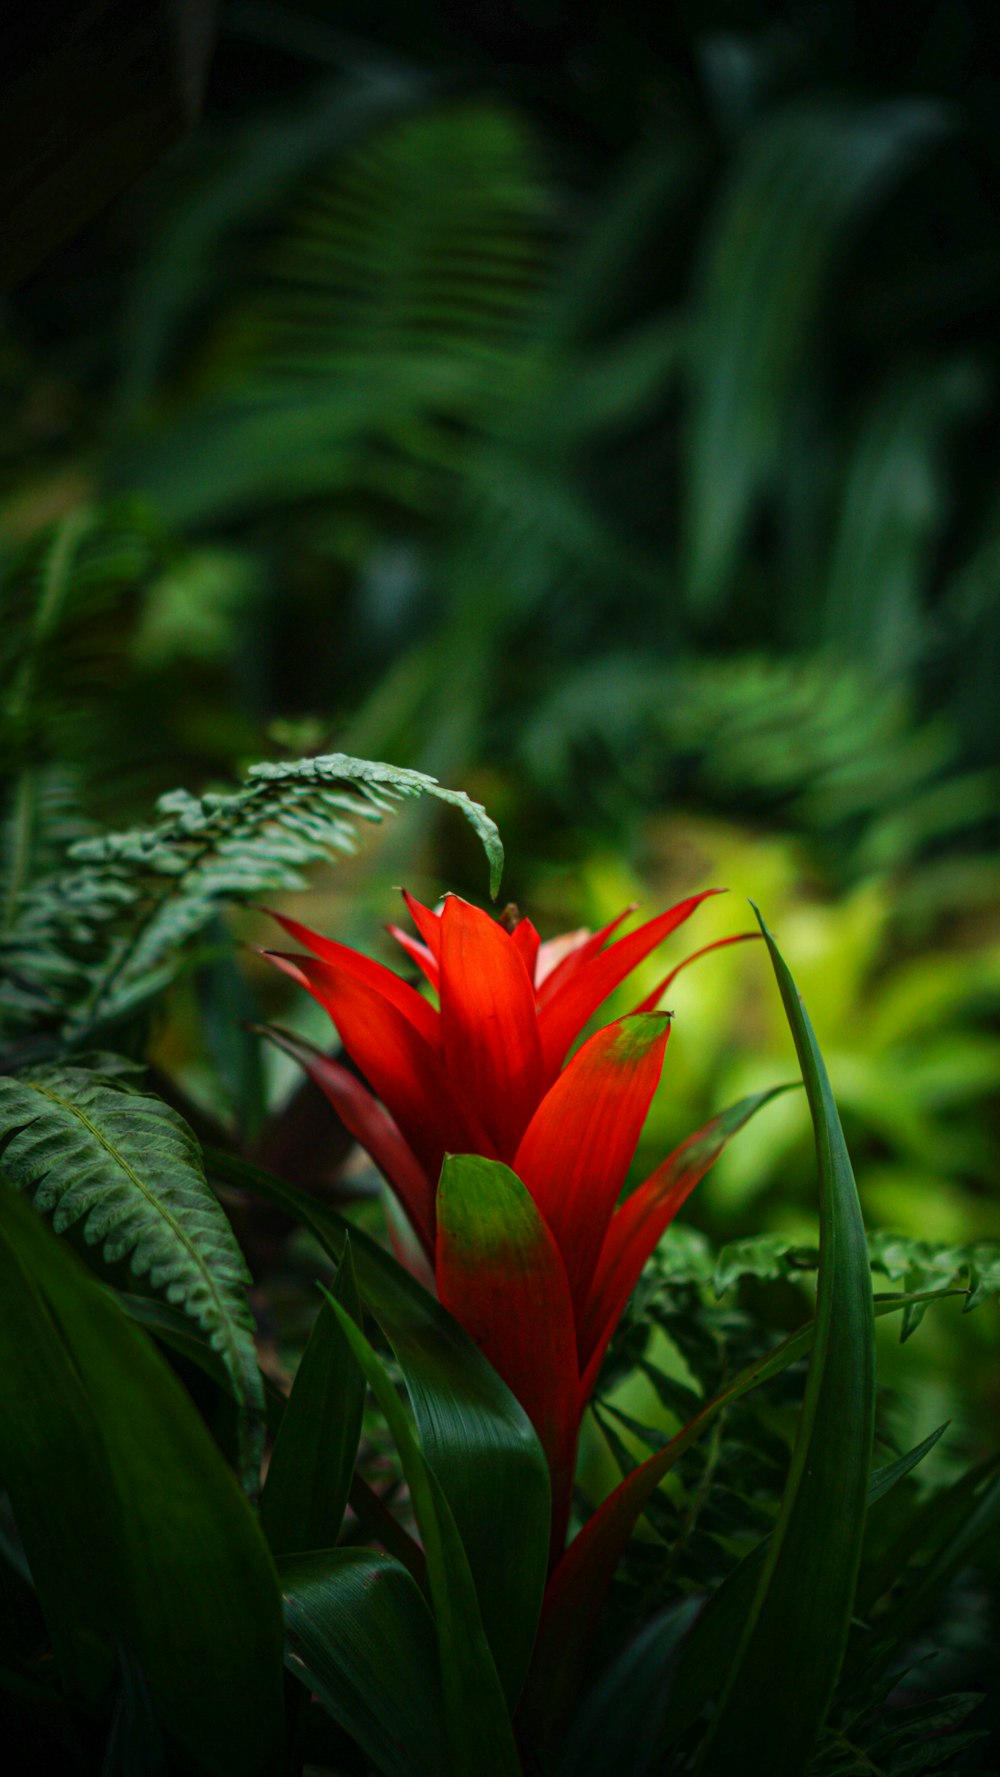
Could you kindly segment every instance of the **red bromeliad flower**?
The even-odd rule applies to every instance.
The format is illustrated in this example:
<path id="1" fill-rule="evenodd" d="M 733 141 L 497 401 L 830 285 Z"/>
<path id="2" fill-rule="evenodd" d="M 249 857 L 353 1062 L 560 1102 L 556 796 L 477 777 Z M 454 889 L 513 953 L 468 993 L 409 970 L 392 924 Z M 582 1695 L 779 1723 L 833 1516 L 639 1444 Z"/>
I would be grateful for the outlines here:
<path id="1" fill-rule="evenodd" d="M 581 930 L 544 943 L 528 918 L 508 926 L 453 895 L 437 913 L 404 895 L 419 936 L 389 928 L 437 993 L 440 1009 L 388 968 L 285 917 L 274 916 L 309 955 L 271 954 L 276 963 L 311 992 L 330 1014 L 346 1052 L 367 1082 L 320 1053 L 282 1036 L 392 1186 L 434 1268 L 440 1298 L 472 1335 L 528 1411 L 546 1450 L 553 1478 L 555 1549 L 565 1531 L 579 1422 L 613 1331 L 646 1260 L 676 1211 L 720 1150 L 695 1136 L 661 1164 L 619 1208 L 618 1201 L 661 1072 L 671 1015 L 654 1009 L 686 958 L 629 1014 L 596 1031 L 565 1061 L 585 1025 L 629 974 L 715 889 L 678 904 L 612 943 L 630 908 L 596 934 Z M 478 1228 L 437 1185 L 446 1154 L 500 1161 L 502 1225 Z"/>

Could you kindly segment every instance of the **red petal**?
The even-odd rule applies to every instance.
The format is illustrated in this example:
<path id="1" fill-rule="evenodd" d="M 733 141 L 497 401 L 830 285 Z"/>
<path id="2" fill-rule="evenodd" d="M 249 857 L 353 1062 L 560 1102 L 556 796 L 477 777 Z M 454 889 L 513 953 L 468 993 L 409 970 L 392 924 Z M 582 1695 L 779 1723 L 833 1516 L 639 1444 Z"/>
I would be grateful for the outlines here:
<path id="1" fill-rule="evenodd" d="M 667 992 L 679 973 L 695 961 L 715 950 L 745 941 L 761 939 L 762 934 L 758 931 L 737 934 L 721 938 L 695 951 L 675 966 L 660 983 L 634 1010 L 640 1013 L 655 1010 L 661 998 Z"/>
<path id="2" fill-rule="evenodd" d="M 426 1251 L 433 1256 L 435 1224 L 435 1193 L 433 1181 L 420 1165 L 392 1118 L 353 1074 L 320 1051 L 280 1030 L 272 1029 L 268 1033 L 272 1040 L 299 1063 L 318 1087 L 325 1093 L 349 1133 L 365 1149 L 395 1192 Z"/>
<path id="3" fill-rule="evenodd" d="M 607 1231 L 595 1271 L 590 1297 L 580 1321 L 580 1357 L 585 1369 L 581 1385 L 581 1413 L 593 1387 L 609 1341 L 649 1255 L 688 1196 L 719 1157 L 729 1140 L 762 1106 L 789 1087 L 780 1086 L 738 1101 L 680 1144 L 614 1214 Z"/>
<path id="4" fill-rule="evenodd" d="M 550 940 L 541 946 L 536 971 L 539 1005 L 546 1004 L 556 991 L 562 988 L 570 977 L 585 963 L 598 953 L 612 934 L 635 909 L 634 903 L 595 934 L 585 928 Z"/>
<path id="5" fill-rule="evenodd" d="M 519 920 L 511 935 L 514 944 L 520 953 L 524 961 L 529 980 L 534 984 L 536 963 L 540 947 L 540 935 L 529 918 L 525 917 Z"/>
<path id="6" fill-rule="evenodd" d="M 414 988 L 383 965 L 340 943 L 320 935 L 291 918 L 272 912 L 272 916 L 292 938 L 303 945 L 316 957 L 371 987 L 404 1014 L 428 1044 L 437 1049 L 440 1039 L 438 1013 Z"/>
<path id="7" fill-rule="evenodd" d="M 473 1106 L 493 1138 L 500 1157 L 511 1159 L 541 1094 L 541 1067 L 533 989 L 521 954 L 508 933 L 485 913 L 453 895 L 446 901 L 441 920 L 441 1026 L 444 1061 L 456 1096 Z"/>
<path id="8" fill-rule="evenodd" d="M 588 1295 L 591 1278 L 605 1234 L 639 1138 L 648 1107 L 660 1077 L 670 1021 L 664 1013 L 622 1019 L 597 1032 L 580 1049 L 543 1100 L 525 1134 L 514 1162 L 514 1169 L 527 1185 L 552 1231 L 566 1264 L 578 1320 Z"/>
<path id="9" fill-rule="evenodd" d="M 569 1512 L 579 1419 L 576 1338 L 569 1287 L 562 1259 L 550 1232 L 524 1184 L 507 1167 L 475 1156 L 448 1156 L 442 1172 L 437 1201 L 438 1235 L 436 1271 L 440 1299 L 480 1348 L 527 1412 L 548 1458 L 553 1487 L 553 1552 L 561 1550 Z"/>
<path id="10" fill-rule="evenodd" d="M 457 1101 L 439 1056 L 400 1009 L 360 975 L 316 958 L 268 953 L 272 961 L 307 987 L 330 1014 L 347 1051 L 374 1092 L 390 1112 L 422 1166 L 436 1182 L 445 1151 L 451 1148 L 495 1155 L 495 1147 L 470 1106 Z"/>
<path id="11" fill-rule="evenodd" d="M 402 892 L 405 904 L 420 934 L 436 961 L 440 962 L 441 926 L 441 915 L 419 903 L 405 888 Z"/>
<path id="12" fill-rule="evenodd" d="M 390 934 L 419 966 L 434 990 L 439 992 L 440 973 L 437 961 L 429 948 L 396 925 L 390 924 L 387 929 Z"/>
<path id="13" fill-rule="evenodd" d="M 714 889 L 689 898 L 648 922 L 607 949 L 591 957 L 565 976 L 540 1010 L 538 1017 L 546 1079 L 554 1077 L 575 1037 L 608 996 L 653 949 L 686 919 L 707 896 L 722 892 Z"/>

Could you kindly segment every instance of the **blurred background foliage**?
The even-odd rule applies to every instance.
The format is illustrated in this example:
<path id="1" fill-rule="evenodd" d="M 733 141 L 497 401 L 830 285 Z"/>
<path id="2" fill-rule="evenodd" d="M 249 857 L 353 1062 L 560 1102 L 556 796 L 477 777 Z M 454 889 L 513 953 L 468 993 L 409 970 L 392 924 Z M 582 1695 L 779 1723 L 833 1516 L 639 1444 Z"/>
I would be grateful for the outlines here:
<path id="1" fill-rule="evenodd" d="M 984 3 L 874 9 L 738 0 L 647 10 L 526 0 L 506 8 L 232 0 L 223 9 L 205 119 L 184 146 L 4 300 L 0 320 L 0 556 L 7 903 L 82 833 L 147 818 L 155 794 L 225 782 L 248 760 L 337 748 L 434 772 L 487 802 L 509 845 L 508 888 L 547 934 L 723 881 L 735 892 L 701 913 L 697 942 L 740 928 L 745 894 L 761 902 L 799 978 L 838 1089 L 870 1224 L 959 1244 L 1000 1233 L 995 1085 L 1000 1047 L 997 772 L 1000 755 L 1000 486 L 995 457 L 1000 309 L 998 15 Z M 670 990 L 677 1021 L 646 1159 L 737 1096 L 792 1072 L 790 1045 L 755 945 L 706 958 Z M 263 1009 L 309 1024 L 251 958 L 237 970 L 217 935 L 213 967 L 179 984 L 151 1036 L 156 1066 L 208 1116 L 256 1130 L 263 1084 L 242 1023 Z M 419 805 L 295 907 L 299 917 L 370 947 L 401 874 L 416 892 L 484 891 L 474 839 Z M 691 1205 L 691 1220 L 722 1241 L 768 1227 L 809 1238 L 812 1161 L 805 1108 L 789 1095 L 740 1138 Z M 924 1342 L 927 1363 L 955 1371 L 969 1322 Z M 291 1090 L 290 1069 L 268 1058 L 271 1104 Z"/>

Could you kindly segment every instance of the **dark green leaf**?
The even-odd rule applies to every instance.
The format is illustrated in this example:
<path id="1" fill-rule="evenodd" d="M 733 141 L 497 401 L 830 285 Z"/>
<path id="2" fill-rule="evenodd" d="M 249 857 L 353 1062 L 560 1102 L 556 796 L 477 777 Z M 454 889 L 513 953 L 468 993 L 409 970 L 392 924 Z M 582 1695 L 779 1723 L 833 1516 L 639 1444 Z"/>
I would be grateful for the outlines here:
<path id="1" fill-rule="evenodd" d="M 285 1619 L 287 1665 L 356 1741 L 385 1777 L 440 1777 L 447 1768 L 447 1742 L 434 1621 L 424 1595 L 405 1569 L 389 1556 L 366 1550 L 342 1549 L 284 1558 L 279 1564 Z"/>
<path id="2" fill-rule="evenodd" d="M 99 1697 L 111 1675 L 114 1646 L 121 1646 L 145 1674 L 157 1719 L 207 1777 L 246 1777 L 271 1770 L 282 1740 L 280 1603 L 273 1565 L 250 1508 L 182 1389 L 151 1345 L 22 1198 L 5 1186 L 0 1197 L 0 1465 L 62 1671 L 78 1695 Z"/>
<path id="3" fill-rule="evenodd" d="M 711 1728 L 699 1768 L 705 1777 L 728 1777 L 734 1769 L 776 1777 L 800 1777 L 820 1730 L 841 1665 L 851 1617 L 864 1528 L 874 1412 L 874 1320 L 867 1248 L 856 1188 L 831 1087 L 808 1017 L 771 934 L 760 920 L 798 1053 L 815 1130 L 820 1190 L 820 1259 L 816 1318 L 804 1404 L 780 1515 L 734 1665 Z"/>
<path id="4" fill-rule="evenodd" d="M 374 1393 L 393 1437 L 410 1491 L 426 1557 L 428 1581 L 435 1621 L 448 1735 L 451 1751 L 451 1777 L 517 1777 L 521 1769 L 502 1687 L 484 1629 L 473 1577 L 456 1523 L 443 1490 L 424 1458 L 392 1381 L 377 1354 L 341 1306 L 328 1297 L 349 1344 Z"/>
<path id="5" fill-rule="evenodd" d="M 377 1317 L 396 1352 L 417 1419 L 424 1455 L 448 1496 L 475 1579 L 484 1622 L 509 1702 L 518 1696 L 531 1655 L 548 1561 L 550 1498 L 546 1458 L 526 1414 L 463 1330 L 420 1285 L 379 1247 L 335 1213 L 289 1185 L 215 1150 L 207 1155 L 210 1171 L 219 1178 L 263 1196 L 306 1226 L 337 1261 L 349 1234 L 362 1297 Z"/>
<path id="6" fill-rule="evenodd" d="M 247 1295 L 249 1275 L 229 1222 L 207 1185 L 199 1145 L 184 1120 L 160 1100 L 77 1066 L 48 1066 L 0 1079 L 0 1143 L 6 1137 L 4 1167 L 11 1182 L 31 1195 L 37 1208 L 51 1214 L 57 1233 L 80 1223 L 86 1243 L 98 1246 L 107 1265 L 128 1259 L 134 1276 L 148 1276 L 153 1288 L 186 1313 L 207 1335 L 225 1365 L 241 1414 L 241 1469 L 248 1492 L 256 1492 L 263 1436 L 263 1395 Z"/>
<path id="7" fill-rule="evenodd" d="M 365 1388 L 364 1379 L 342 1334 L 334 1310 L 324 1302 L 299 1365 L 294 1385 L 280 1424 L 260 1502 L 261 1524 L 275 1555 L 332 1548 L 339 1536 L 361 1433 Z M 334 1285 L 334 1296 L 357 1323 L 361 1323 L 361 1308 L 348 1241 Z"/>

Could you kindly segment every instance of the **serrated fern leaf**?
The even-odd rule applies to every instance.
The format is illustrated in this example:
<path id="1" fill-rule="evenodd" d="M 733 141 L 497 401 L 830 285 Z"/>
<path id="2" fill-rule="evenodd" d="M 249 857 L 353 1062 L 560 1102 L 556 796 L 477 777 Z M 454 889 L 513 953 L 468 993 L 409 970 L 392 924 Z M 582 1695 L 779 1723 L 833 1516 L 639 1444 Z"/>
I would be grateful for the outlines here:
<path id="1" fill-rule="evenodd" d="M 232 1382 L 241 1417 L 241 1466 L 246 1486 L 255 1488 L 261 1450 L 264 1400 L 247 1297 L 249 1275 L 231 1227 L 206 1182 L 199 1144 L 183 1119 L 155 1097 L 79 1066 L 50 1066 L 0 1078 L 0 1138 L 6 1175 L 14 1186 L 28 1193 L 61 1233 L 76 1225 L 109 1266 L 128 1260 L 133 1276 L 147 1278 L 153 1290 L 195 1320 L 222 1358 Z"/>
<path id="2" fill-rule="evenodd" d="M 191 943 L 225 906 L 271 890 L 301 888 L 306 865 L 356 850 L 358 821 L 377 821 L 404 800 L 427 793 L 461 810 L 482 840 L 490 863 L 492 893 L 499 884 L 503 853 L 496 827 L 480 805 L 419 772 L 336 753 L 311 759 L 255 765 L 238 791 L 197 797 L 180 790 L 160 799 L 156 824 L 79 843 L 69 849 L 70 868 L 35 885 L 21 899 L 18 917 L 0 940 L 5 979 L 0 1007 L 13 1027 L 48 1028 L 77 1043 L 96 1029 L 133 1011 L 172 978 Z"/>

